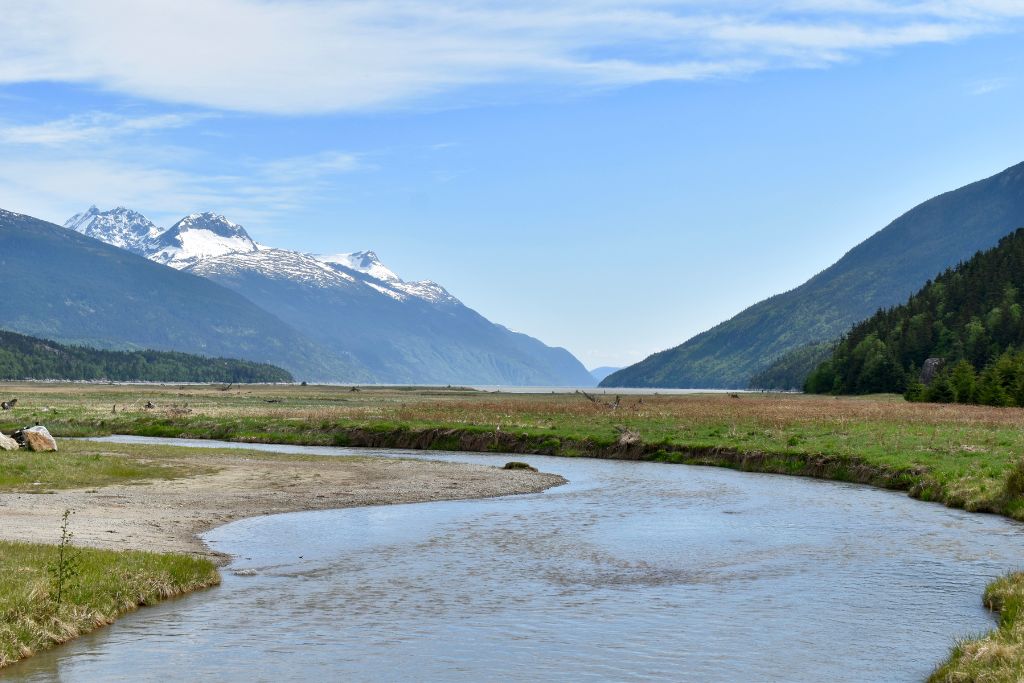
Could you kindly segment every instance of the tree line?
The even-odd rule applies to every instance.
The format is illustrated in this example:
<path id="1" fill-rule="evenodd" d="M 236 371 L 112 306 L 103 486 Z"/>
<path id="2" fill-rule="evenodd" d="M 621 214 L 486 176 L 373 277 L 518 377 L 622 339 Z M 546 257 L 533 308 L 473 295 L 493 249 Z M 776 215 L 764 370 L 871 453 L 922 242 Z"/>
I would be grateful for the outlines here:
<path id="1" fill-rule="evenodd" d="M 809 393 L 860 394 L 884 392 L 904 393 L 909 400 L 918 400 L 1024 406 L 1024 255 L 1024 229 L 1004 237 L 995 248 L 982 252 L 933 279 L 903 305 L 881 311 L 853 328 L 839 341 L 831 357 L 810 373 L 804 388 Z M 939 368 L 927 387 L 922 383 L 921 370 L 928 358 L 938 359 Z"/>
<path id="2" fill-rule="evenodd" d="M 0 330 L 0 380 L 29 379 L 135 381 L 256 383 L 294 381 L 290 373 L 271 364 L 223 358 L 210 358 L 192 354 L 146 350 L 142 351 L 117 351 L 99 350 L 81 346 L 65 345 L 16 333 Z"/>

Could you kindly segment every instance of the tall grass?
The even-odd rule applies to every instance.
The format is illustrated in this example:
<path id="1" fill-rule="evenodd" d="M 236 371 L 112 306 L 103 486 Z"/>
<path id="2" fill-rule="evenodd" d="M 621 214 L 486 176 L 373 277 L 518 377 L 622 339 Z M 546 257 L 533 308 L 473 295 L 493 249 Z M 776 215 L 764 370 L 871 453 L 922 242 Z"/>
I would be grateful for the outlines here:
<path id="1" fill-rule="evenodd" d="M 19 543 L 0 542 L 0 667 L 69 640 L 111 622 L 120 615 L 141 606 L 219 583 L 219 577 L 213 564 L 207 560 L 183 555 L 76 548 L 77 570 L 62 586 L 62 600 L 56 600 L 57 587 L 48 568 L 55 560 L 57 546 Z"/>

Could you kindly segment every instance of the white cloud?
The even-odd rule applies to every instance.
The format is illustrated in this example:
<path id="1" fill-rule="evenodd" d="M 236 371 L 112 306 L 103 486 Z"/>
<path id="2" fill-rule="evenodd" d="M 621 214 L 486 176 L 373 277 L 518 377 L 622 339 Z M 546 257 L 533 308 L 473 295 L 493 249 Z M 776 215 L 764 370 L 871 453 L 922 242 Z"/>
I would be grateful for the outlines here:
<path id="1" fill-rule="evenodd" d="M 110 0 L 6 0 L 0 32 L 0 84 L 42 80 L 85 83 L 150 99 L 222 109 L 278 113 L 312 113 L 403 106 L 414 100 L 476 85 L 553 83 L 579 87 L 621 85 L 664 80 L 692 80 L 745 74 L 768 68 L 821 66 L 853 58 L 866 51 L 956 40 L 989 32 L 1008 30 L 1011 21 L 1024 17 L 1024 4 L 1018 0 L 779 0 L 521 0 L 515 4 L 497 0 L 422 0 L 326 2 L 311 0 L 207 0 L 203 2 Z"/>
<path id="2" fill-rule="evenodd" d="M 232 173 L 217 174 L 191 169 L 202 166 L 202 158 L 189 159 L 194 162 L 188 170 L 161 165 L 151 154 L 153 148 L 138 148 L 131 154 L 108 150 L 99 144 L 70 149 L 49 146 L 5 154 L 0 167 L 0 207 L 61 223 L 71 215 L 93 204 L 103 207 L 126 206 L 142 211 L 159 224 L 167 226 L 188 212 L 214 210 L 250 227 L 267 228 L 292 211 L 302 208 L 321 194 L 332 190 L 337 175 L 373 168 L 359 162 L 359 155 L 337 151 L 271 161 L 239 163 Z"/>
<path id="3" fill-rule="evenodd" d="M 203 118 L 209 118 L 208 114 L 167 114 L 137 117 L 126 117 L 100 112 L 92 112 L 37 124 L 5 125 L 0 121 L 0 143 L 19 145 L 38 145 L 60 147 L 78 143 L 106 143 L 116 137 L 182 127 L 189 125 Z"/>
<path id="4" fill-rule="evenodd" d="M 968 89 L 970 94 L 978 96 L 992 93 L 1004 89 L 1012 83 L 1012 79 L 1004 77 L 998 77 L 977 81 L 970 84 Z"/>

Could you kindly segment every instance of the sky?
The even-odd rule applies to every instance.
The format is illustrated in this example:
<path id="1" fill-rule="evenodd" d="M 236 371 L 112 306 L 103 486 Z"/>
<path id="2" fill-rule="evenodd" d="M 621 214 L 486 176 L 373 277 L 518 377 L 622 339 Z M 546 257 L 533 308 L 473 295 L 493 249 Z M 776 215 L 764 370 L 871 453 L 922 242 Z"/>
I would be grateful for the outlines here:
<path id="1" fill-rule="evenodd" d="M 625 366 L 696 335 L 765 297 L 796 287 L 920 201 L 1024 162 L 1024 0 L 544 0 L 258 1 L 0 0 L 0 207 L 59 223 L 92 205 L 133 207 L 166 228 L 190 212 L 213 210 L 243 224 L 259 243 L 319 254 L 371 249 L 406 280 L 432 279 L 493 321 L 570 350 L 588 366 Z"/>

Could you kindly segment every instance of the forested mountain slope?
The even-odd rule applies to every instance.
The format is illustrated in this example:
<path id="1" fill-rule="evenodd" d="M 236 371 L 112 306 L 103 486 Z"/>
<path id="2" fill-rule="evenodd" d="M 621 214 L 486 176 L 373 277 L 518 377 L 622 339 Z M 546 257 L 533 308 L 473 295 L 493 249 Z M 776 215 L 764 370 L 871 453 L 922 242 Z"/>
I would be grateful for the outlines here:
<path id="1" fill-rule="evenodd" d="M 734 317 L 672 349 L 658 353 L 605 379 L 600 386 L 747 388 L 750 379 L 788 351 L 806 344 L 833 340 L 877 310 L 901 303 L 935 274 L 995 244 L 1003 236 L 1024 225 L 1024 163 L 992 177 L 938 196 L 917 206 L 847 253 L 842 259 L 801 286 L 752 306 Z"/>
<path id="2" fill-rule="evenodd" d="M 294 378 L 286 371 L 271 365 L 223 358 L 212 358 L 176 352 L 98 350 L 80 346 L 70 346 L 11 332 L 0 330 L 0 380 L 36 379 L 41 380 L 99 380 L 122 381 L 261 383 L 268 382 L 291 382 Z"/>

